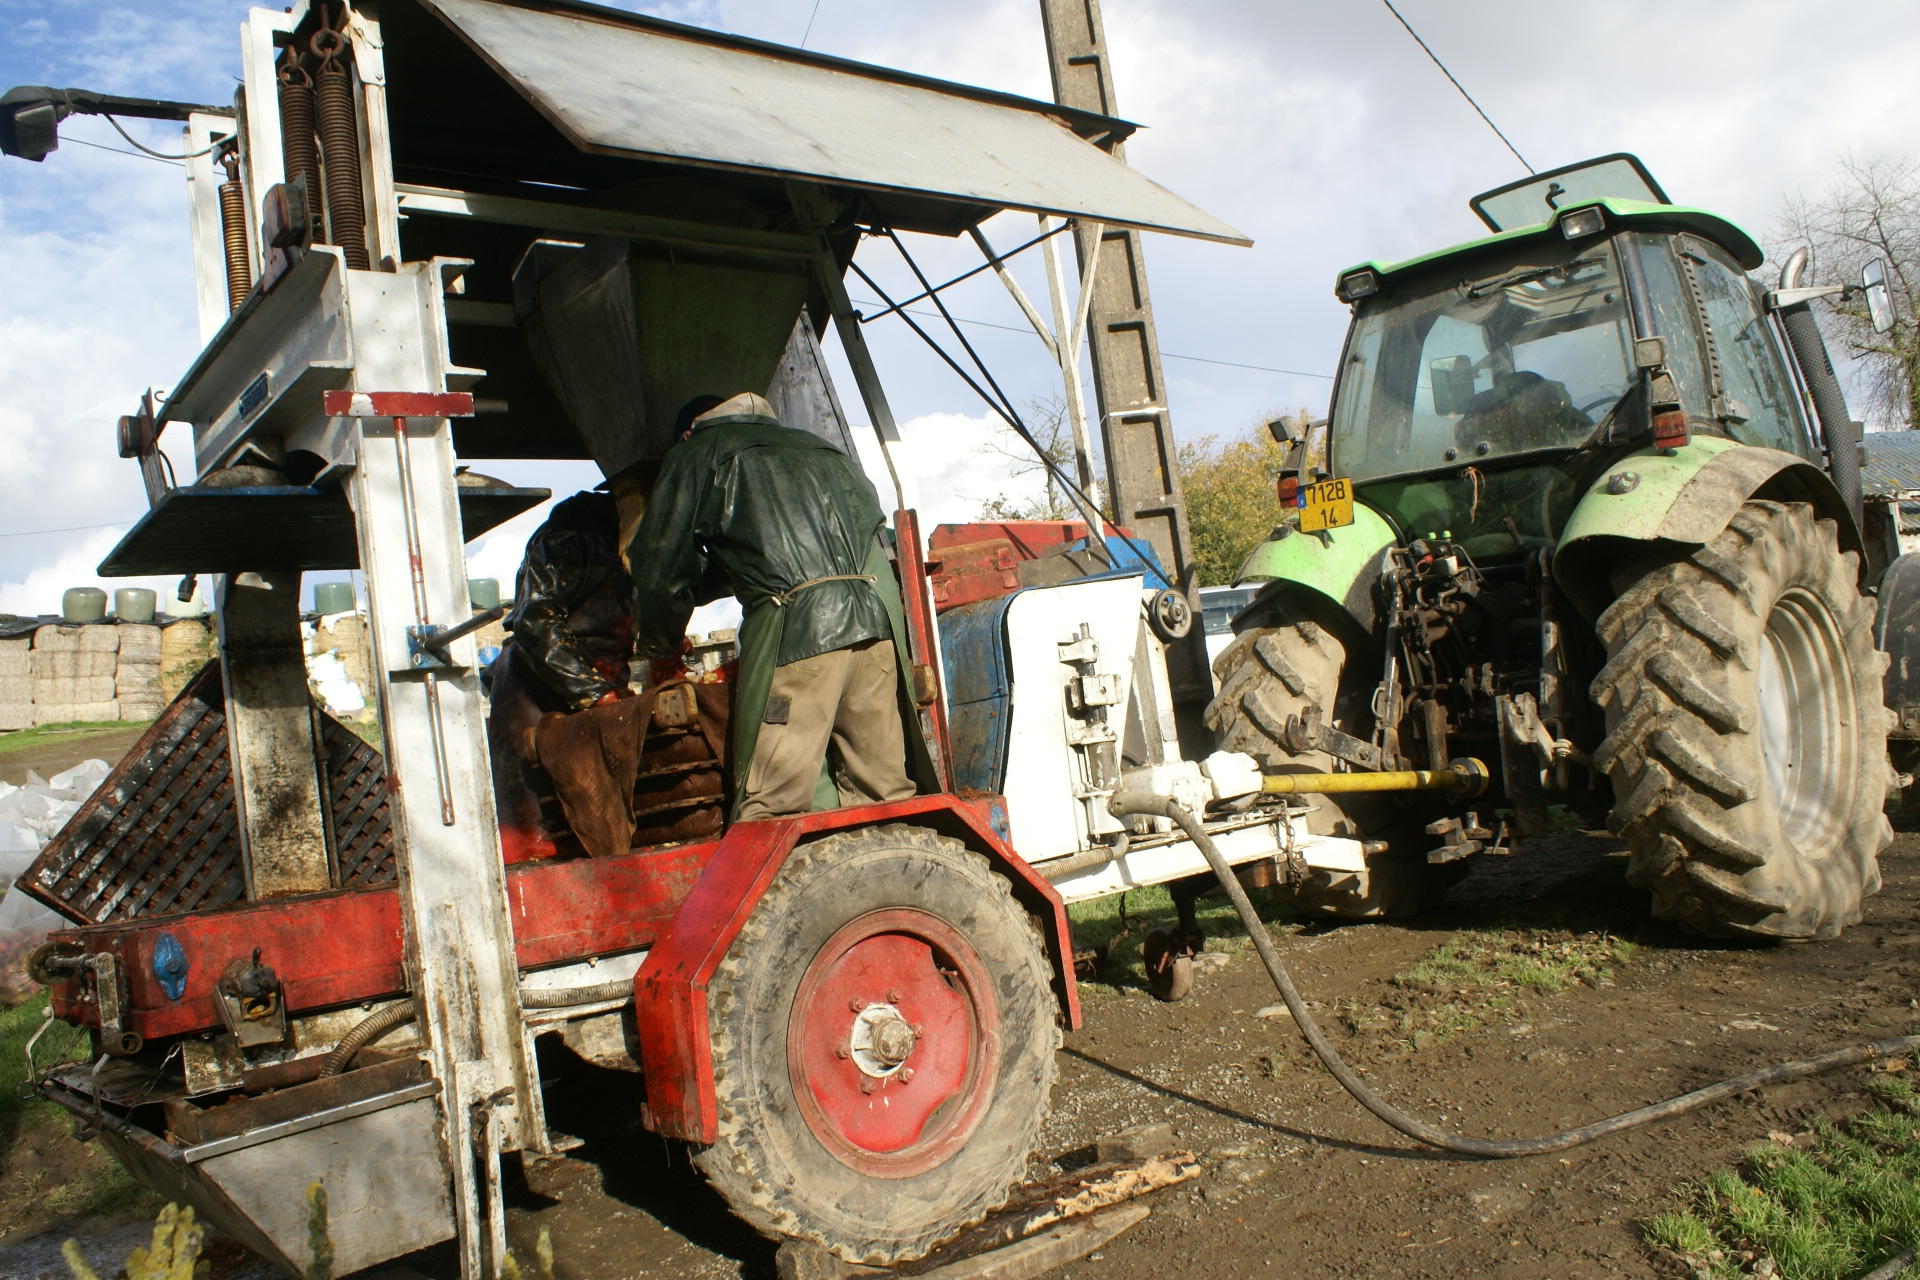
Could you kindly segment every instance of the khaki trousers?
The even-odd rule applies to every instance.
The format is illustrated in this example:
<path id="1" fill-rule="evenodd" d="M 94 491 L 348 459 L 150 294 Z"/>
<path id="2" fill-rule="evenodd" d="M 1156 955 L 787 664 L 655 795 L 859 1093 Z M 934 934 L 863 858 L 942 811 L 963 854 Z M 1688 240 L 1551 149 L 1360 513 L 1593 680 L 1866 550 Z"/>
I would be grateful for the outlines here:
<path id="1" fill-rule="evenodd" d="M 879 638 L 775 667 L 763 724 L 759 728 L 739 814 L 742 821 L 805 813 L 812 809 L 816 783 L 829 743 L 838 757 L 833 777 L 841 806 L 905 799 L 917 793 L 906 767 L 905 740 L 899 711 L 897 654 L 892 640 Z"/>

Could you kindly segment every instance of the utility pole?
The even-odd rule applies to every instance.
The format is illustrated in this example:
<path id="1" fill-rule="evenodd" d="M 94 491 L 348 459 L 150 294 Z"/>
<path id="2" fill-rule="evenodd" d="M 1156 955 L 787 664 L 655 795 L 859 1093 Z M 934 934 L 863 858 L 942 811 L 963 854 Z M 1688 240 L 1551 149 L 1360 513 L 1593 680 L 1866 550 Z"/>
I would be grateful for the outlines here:
<path id="1" fill-rule="evenodd" d="M 1182 754 L 1197 759 L 1213 750 L 1213 739 L 1200 718 L 1213 693 L 1193 564 L 1193 550 L 1138 232 L 1114 227 L 1082 227 L 1075 232 L 1081 266 L 1095 261 L 1088 333 L 1096 403 L 1107 468 L 1108 492 L 1114 519 L 1148 542 L 1187 599 L 1195 622 L 1188 636 L 1168 647 L 1168 672 Z M 1060 105 L 1111 116 L 1118 114 L 1098 0 L 1040 0 L 1055 99 Z M 1114 142 L 1105 149 L 1124 162 L 1124 147 Z"/>

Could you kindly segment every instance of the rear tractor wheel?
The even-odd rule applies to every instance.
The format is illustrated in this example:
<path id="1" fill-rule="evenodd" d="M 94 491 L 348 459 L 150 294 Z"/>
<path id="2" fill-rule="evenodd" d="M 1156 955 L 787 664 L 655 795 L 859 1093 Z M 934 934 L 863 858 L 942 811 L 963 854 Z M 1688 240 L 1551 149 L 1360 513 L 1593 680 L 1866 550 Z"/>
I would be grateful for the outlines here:
<path id="1" fill-rule="evenodd" d="M 1374 684 L 1360 631 L 1334 606 L 1316 610 L 1309 603 L 1277 591 L 1250 606 L 1251 619 L 1213 665 L 1219 691 L 1204 715 L 1220 750 L 1248 753 L 1271 773 L 1326 772 L 1336 762 L 1322 751 L 1294 752 L 1284 738 L 1288 718 L 1317 706 L 1327 724 L 1364 740 L 1372 734 L 1374 718 L 1369 703 Z M 1465 861 L 1430 865 L 1424 855 L 1434 842 L 1423 833 L 1427 818 L 1408 815 L 1401 803 L 1386 795 L 1301 796 L 1311 807 L 1307 826 L 1316 834 L 1387 842 L 1386 851 L 1366 855 L 1364 871 L 1314 870 L 1307 881 L 1290 889 L 1295 906 L 1320 914 L 1352 919 L 1408 916 L 1466 874 Z"/>
<path id="2" fill-rule="evenodd" d="M 894 825 L 829 836 L 794 850 L 733 944 L 714 979 L 709 1008 L 720 1137 L 694 1160 L 737 1214 L 763 1233 L 810 1239 L 848 1261 L 885 1266 L 918 1257 L 1004 1203 L 1010 1185 L 1021 1177 L 1047 1107 L 1060 1037 L 1049 971 L 1034 923 L 983 857 L 925 829 Z"/>
<path id="3" fill-rule="evenodd" d="M 1795 939 L 1830 938 L 1860 918 L 1862 899 L 1880 889 L 1877 855 L 1893 838 L 1883 810 L 1890 780 L 1882 689 L 1885 658 L 1872 645 L 1873 607 L 1856 589 L 1858 557 L 1838 547 L 1837 528 L 1805 504 L 1750 500 L 1718 536 L 1685 559 L 1654 569 L 1629 585 L 1596 625 L 1610 657 L 1590 688 L 1609 729 L 1594 762 L 1612 777 L 1617 801 L 1608 822 L 1631 846 L 1629 881 L 1652 891 L 1653 913 L 1696 933 Z"/>

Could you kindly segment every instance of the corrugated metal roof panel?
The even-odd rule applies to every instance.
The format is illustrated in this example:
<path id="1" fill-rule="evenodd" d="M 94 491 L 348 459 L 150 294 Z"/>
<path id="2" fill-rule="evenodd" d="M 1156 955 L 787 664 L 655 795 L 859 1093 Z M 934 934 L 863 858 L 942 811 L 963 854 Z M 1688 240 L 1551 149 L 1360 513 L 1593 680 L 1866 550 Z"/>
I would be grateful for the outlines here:
<path id="1" fill-rule="evenodd" d="M 1872 499 L 1885 499 L 1920 493 L 1920 431 L 1905 430 L 1868 433 L 1863 440 L 1867 460 L 1861 470 L 1863 496 Z"/>
<path id="2" fill-rule="evenodd" d="M 1245 245 L 1249 238 L 1106 154 L 1062 123 L 1059 107 L 783 49 L 600 11 L 521 7 L 489 0 L 424 0 L 568 138 L 584 150 L 812 179 L 834 184 L 907 192 L 983 206 L 1045 212 Z"/>

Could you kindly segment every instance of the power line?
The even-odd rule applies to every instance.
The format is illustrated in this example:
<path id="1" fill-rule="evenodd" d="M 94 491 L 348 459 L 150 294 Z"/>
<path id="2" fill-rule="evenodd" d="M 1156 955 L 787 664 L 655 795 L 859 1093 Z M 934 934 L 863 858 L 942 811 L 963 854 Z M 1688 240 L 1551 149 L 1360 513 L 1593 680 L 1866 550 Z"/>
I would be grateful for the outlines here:
<path id="1" fill-rule="evenodd" d="M 184 167 L 181 161 L 155 156 L 143 155 L 138 152 L 103 145 L 67 135 L 61 135 L 60 142 L 83 145 L 112 153 L 168 164 L 174 167 Z"/>
<path id="2" fill-rule="evenodd" d="M 99 524 L 49 529 L 0 533 L 0 538 L 11 538 L 36 536 L 79 531 L 88 531 L 106 528 L 118 528 L 133 522 L 128 520 L 123 520 Z"/>
<path id="3" fill-rule="evenodd" d="M 1509 150 L 1532 175 L 1536 171 L 1447 68 L 1444 64 L 1395 7 L 1391 0 L 1382 0 L 1383 3 L 1435 64 Z"/>
<path id="4" fill-rule="evenodd" d="M 1331 375 L 1179 354 L 1162 350 L 1161 354 L 1164 359 L 1175 359 L 1277 374 L 1333 381 Z M 1031 329 L 956 316 L 958 323 L 1016 333 L 1032 333 Z M 913 311 L 901 304 L 900 310 L 929 319 L 940 319 L 937 315 L 923 311 Z M 856 299 L 859 304 L 865 306 L 882 304 L 863 299 Z"/>
<path id="5" fill-rule="evenodd" d="M 798 47 L 804 49 L 810 35 L 811 29 L 820 7 L 821 0 L 814 1 L 806 27 Z"/>

